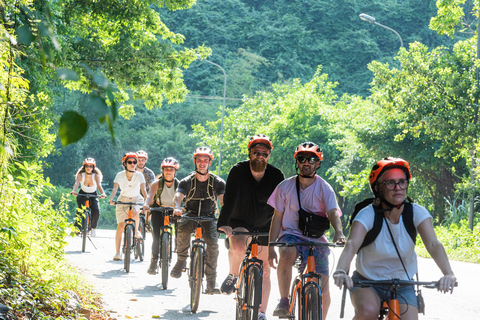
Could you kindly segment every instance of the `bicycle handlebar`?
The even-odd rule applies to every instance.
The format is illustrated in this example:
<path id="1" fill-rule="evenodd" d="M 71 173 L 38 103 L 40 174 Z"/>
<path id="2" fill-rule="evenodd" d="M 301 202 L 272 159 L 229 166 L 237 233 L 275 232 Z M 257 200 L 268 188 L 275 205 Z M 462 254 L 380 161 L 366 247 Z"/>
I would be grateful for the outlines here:
<path id="1" fill-rule="evenodd" d="M 191 220 L 199 222 L 200 221 L 214 221 L 218 220 L 218 219 L 214 217 L 202 216 L 194 216 L 182 215 L 177 218 Z"/>
<path id="2" fill-rule="evenodd" d="M 155 211 L 162 211 L 166 213 L 170 213 L 173 212 L 174 208 L 172 207 L 150 207 L 146 210 Z"/>
<path id="3" fill-rule="evenodd" d="M 306 242 L 271 242 L 268 244 L 272 246 L 287 247 L 300 246 L 319 247 L 323 246 L 334 247 L 343 247 L 346 245 L 343 243 L 324 243 L 308 241 Z"/>
<path id="4" fill-rule="evenodd" d="M 95 195 L 89 194 L 77 193 L 77 196 L 83 196 L 91 198 L 99 198 L 102 196 L 100 195 Z"/>
<path id="5" fill-rule="evenodd" d="M 269 236 L 269 232 L 251 231 L 232 231 L 232 234 L 235 235 L 245 235 L 254 237 Z"/>
<path id="6" fill-rule="evenodd" d="M 119 204 L 130 205 L 138 205 L 143 206 L 144 203 L 127 202 L 116 201 L 111 201 L 115 203 L 115 205 Z"/>
<path id="7" fill-rule="evenodd" d="M 416 285 L 431 289 L 438 288 L 440 282 L 436 281 L 421 281 L 407 280 L 393 279 L 388 280 L 354 280 L 354 287 L 370 287 L 374 285 L 380 285 L 401 286 L 399 287 L 406 286 L 416 286 Z M 456 282 L 454 287 L 458 287 L 458 282 Z"/>

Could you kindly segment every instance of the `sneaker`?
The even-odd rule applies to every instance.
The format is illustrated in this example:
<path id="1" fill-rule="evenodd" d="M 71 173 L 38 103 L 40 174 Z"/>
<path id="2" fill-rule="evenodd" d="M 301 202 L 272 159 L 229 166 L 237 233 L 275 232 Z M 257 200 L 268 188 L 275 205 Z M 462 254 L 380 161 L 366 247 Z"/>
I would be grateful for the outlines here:
<path id="1" fill-rule="evenodd" d="M 186 260 L 177 260 L 176 264 L 175 265 L 172 269 L 170 273 L 170 276 L 174 278 L 180 278 L 182 274 L 182 272 L 186 265 Z"/>
<path id="2" fill-rule="evenodd" d="M 258 320 L 267 320 L 267 318 L 264 312 L 259 312 L 258 315 Z"/>
<path id="3" fill-rule="evenodd" d="M 117 252 L 113 258 L 114 261 L 121 261 L 122 259 L 121 257 L 121 253 L 119 252 Z"/>
<path id="4" fill-rule="evenodd" d="M 289 302 L 288 298 L 282 298 L 275 309 L 273 313 L 273 315 L 281 318 L 290 316 L 289 315 Z"/>
<path id="5" fill-rule="evenodd" d="M 235 286 L 237 281 L 237 276 L 233 275 L 234 274 L 229 274 L 222 284 L 220 290 L 221 293 L 225 295 L 229 295 L 235 290 Z"/>
<path id="6" fill-rule="evenodd" d="M 140 232 L 136 232 L 135 237 L 135 238 L 139 240 L 143 240 L 142 234 Z"/>
<path id="7" fill-rule="evenodd" d="M 96 229 L 91 229 L 91 237 L 96 237 Z"/>
<path id="8" fill-rule="evenodd" d="M 155 275 L 157 274 L 158 266 L 158 259 L 151 259 L 151 263 L 149 269 L 147 271 L 148 274 Z"/>
<path id="9" fill-rule="evenodd" d="M 207 287 L 205 291 L 205 294 L 220 294 L 220 290 L 216 287 L 216 285 L 215 281 L 207 281 Z"/>

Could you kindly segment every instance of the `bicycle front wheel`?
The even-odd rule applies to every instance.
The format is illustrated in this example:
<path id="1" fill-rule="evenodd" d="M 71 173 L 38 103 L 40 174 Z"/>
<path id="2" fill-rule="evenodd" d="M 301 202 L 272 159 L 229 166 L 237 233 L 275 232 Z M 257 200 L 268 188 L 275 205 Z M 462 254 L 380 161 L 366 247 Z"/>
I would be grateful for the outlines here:
<path id="1" fill-rule="evenodd" d="M 162 234 L 162 236 L 160 248 L 161 268 L 162 286 L 165 291 L 167 288 L 168 283 L 168 279 L 170 247 L 171 246 L 170 241 L 169 233 L 166 232 Z"/>
<path id="2" fill-rule="evenodd" d="M 85 210 L 83 214 L 82 221 L 82 252 L 85 252 L 86 248 L 86 241 L 88 233 L 89 215 L 89 214 L 88 210 Z"/>
<path id="3" fill-rule="evenodd" d="M 302 320 L 322 320 L 322 308 L 321 295 L 320 295 L 317 287 L 313 284 L 307 284 L 305 290 L 304 305 L 305 319 Z"/>
<path id="4" fill-rule="evenodd" d="M 132 242 L 134 234 L 134 228 L 132 224 L 128 224 L 125 226 L 124 243 L 124 248 L 125 252 L 124 253 L 124 267 L 127 273 L 129 272 L 130 268 L 130 261 L 131 257 L 130 257 L 132 250 Z"/>
<path id="5" fill-rule="evenodd" d="M 236 293 L 236 320 L 242 320 L 246 318 L 246 313 L 243 309 L 244 301 L 244 293 L 246 286 L 245 282 L 246 274 L 242 273 L 242 271 L 245 271 L 245 265 L 243 261 L 242 264 L 240 268 L 240 272 L 241 276 L 238 283 Z"/>
<path id="6" fill-rule="evenodd" d="M 300 279 L 296 278 L 295 279 L 292 285 L 290 297 L 291 315 L 290 315 L 292 320 L 295 319 L 300 319 L 302 318 L 301 313 L 302 308 L 301 301 L 301 290 Z"/>
<path id="7" fill-rule="evenodd" d="M 190 296 L 191 312 L 196 313 L 199 303 L 201 291 L 203 275 L 204 257 L 202 249 L 198 247 L 193 248 L 194 251 L 192 257 L 190 273 L 190 280 L 191 298 Z"/>
<path id="8" fill-rule="evenodd" d="M 243 319 L 250 320 L 258 320 L 258 314 L 261 301 L 262 293 L 262 280 L 260 274 L 260 268 L 256 265 L 254 265 L 248 269 L 247 282 L 247 286 L 244 297 L 245 297 L 246 310 L 247 311 L 243 313 L 247 316 Z"/>
<path id="9" fill-rule="evenodd" d="M 136 244 L 137 254 L 140 261 L 143 261 L 144 259 L 144 253 L 145 233 L 145 223 L 144 219 L 140 218 L 139 223 L 139 229 L 142 236 L 142 239 L 137 239 Z"/>

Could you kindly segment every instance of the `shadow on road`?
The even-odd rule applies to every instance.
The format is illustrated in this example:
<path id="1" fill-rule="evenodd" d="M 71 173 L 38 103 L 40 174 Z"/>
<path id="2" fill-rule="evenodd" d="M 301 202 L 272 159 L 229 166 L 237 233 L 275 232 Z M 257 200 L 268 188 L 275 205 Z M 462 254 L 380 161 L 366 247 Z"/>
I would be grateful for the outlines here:
<path id="1" fill-rule="evenodd" d="M 143 288 L 136 288 L 132 289 L 129 293 L 134 294 L 138 297 L 144 297 L 163 296 L 175 296 L 174 291 L 175 293 L 175 289 L 171 289 L 163 290 L 161 287 L 161 283 L 156 284 L 158 285 L 150 286 L 146 286 Z"/>
<path id="2" fill-rule="evenodd" d="M 218 314 L 218 312 L 209 310 L 203 310 L 194 314 L 193 315 L 190 311 L 190 304 L 188 304 L 188 305 L 182 308 L 182 310 L 173 310 L 167 309 L 165 313 L 162 315 L 162 319 L 192 319 L 190 320 L 209 318 L 211 315 Z"/>

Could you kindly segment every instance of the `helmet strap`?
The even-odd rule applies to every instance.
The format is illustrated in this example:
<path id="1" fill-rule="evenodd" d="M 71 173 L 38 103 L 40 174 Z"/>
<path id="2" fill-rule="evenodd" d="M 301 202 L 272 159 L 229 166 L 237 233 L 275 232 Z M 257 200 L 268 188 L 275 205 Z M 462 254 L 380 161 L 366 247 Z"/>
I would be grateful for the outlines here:
<path id="1" fill-rule="evenodd" d="M 174 179 L 170 180 L 166 180 L 164 177 L 164 182 L 171 183 L 173 180 Z"/>
<path id="2" fill-rule="evenodd" d="M 204 176 L 208 174 L 209 172 L 208 168 L 206 172 L 207 173 L 202 173 L 197 170 L 195 170 L 196 173 L 201 175 Z"/>

